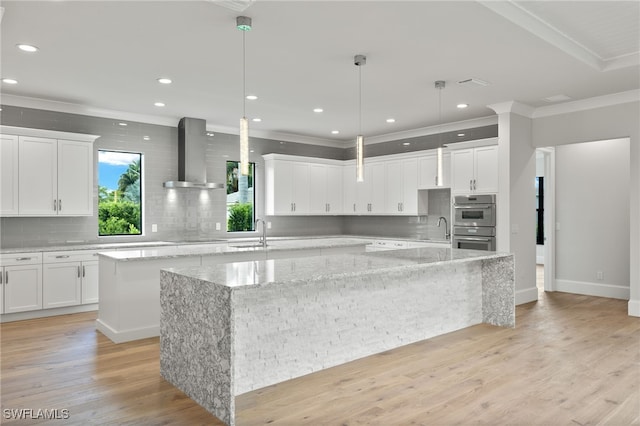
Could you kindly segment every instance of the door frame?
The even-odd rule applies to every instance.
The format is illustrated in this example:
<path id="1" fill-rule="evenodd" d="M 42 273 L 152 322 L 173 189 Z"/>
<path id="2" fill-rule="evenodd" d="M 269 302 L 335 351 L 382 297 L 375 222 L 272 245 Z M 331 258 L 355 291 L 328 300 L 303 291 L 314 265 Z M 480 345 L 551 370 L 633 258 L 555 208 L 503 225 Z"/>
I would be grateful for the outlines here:
<path id="1" fill-rule="evenodd" d="M 544 291 L 556 291 L 555 274 L 555 234 L 556 230 L 555 217 L 555 147 L 548 147 L 546 148 L 538 148 L 538 151 L 542 152 L 544 159 L 545 186 L 544 191 L 545 195 L 544 204 L 544 268 Z"/>

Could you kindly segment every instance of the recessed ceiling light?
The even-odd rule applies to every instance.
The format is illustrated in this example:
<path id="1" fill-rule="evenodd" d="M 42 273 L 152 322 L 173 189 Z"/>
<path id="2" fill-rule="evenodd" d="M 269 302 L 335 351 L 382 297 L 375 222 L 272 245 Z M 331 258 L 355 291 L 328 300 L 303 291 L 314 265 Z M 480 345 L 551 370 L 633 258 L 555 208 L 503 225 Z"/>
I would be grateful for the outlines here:
<path id="1" fill-rule="evenodd" d="M 36 46 L 25 44 L 19 44 L 18 43 L 17 48 L 25 52 L 27 52 L 31 53 L 36 52 L 39 50 Z"/>
<path id="2" fill-rule="evenodd" d="M 17 80 L 9 78 L 3 78 L 2 81 L 3 83 L 10 84 L 17 84 L 18 82 Z"/>
<path id="3" fill-rule="evenodd" d="M 117 123 L 121 126 L 127 126 L 127 123 L 121 122 Z"/>
<path id="4" fill-rule="evenodd" d="M 462 80 L 458 81 L 458 84 L 462 85 L 467 84 L 473 84 L 481 86 L 488 86 L 490 83 L 486 81 L 476 78 L 469 78 Z"/>
<path id="5" fill-rule="evenodd" d="M 457 108 L 459 109 L 463 109 L 468 107 L 468 104 L 464 103 L 459 103 L 461 104 L 457 104 Z"/>
<path id="6" fill-rule="evenodd" d="M 254 150 L 251 150 L 248 152 L 253 153 L 254 153 Z"/>
<path id="7" fill-rule="evenodd" d="M 465 136 L 465 133 L 458 133 L 457 135 L 458 137 L 462 137 Z"/>
<path id="8" fill-rule="evenodd" d="M 169 78 L 161 77 L 163 78 L 158 78 L 157 81 L 161 84 L 171 84 L 172 82 L 173 81 Z"/>
<path id="9" fill-rule="evenodd" d="M 246 99 L 251 100 L 256 100 L 259 98 L 255 95 L 248 95 L 247 94 Z"/>
<path id="10" fill-rule="evenodd" d="M 332 130 L 331 133 L 334 134 L 338 134 L 340 133 L 339 130 Z"/>
<path id="11" fill-rule="evenodd" d="M 261 118 L 255 117 L 257 118 L 253 118 L 252 121 L 255 122 L 261 122 L 262 120 Z"/>
<path id="12" fill-rule="evenodd" d="M 409 146 L 410 144 L 410 142 L 405 142 L 401 144 L 404 146 Z"/>
<path id="13" fill-rule="evenodd" d="M 151 139 L 150 138 L 149 136 L 143 136 L 143 140 L 147 141 Z"/>
<path id="14" fill-rule="evenodd" d="M 163 107 L 166 105 L 162 102 L 156 102 L 153 104 L 157 107 Z"/>
<path id="15" fill-rule="evenodd" d="M 324 112 L 323 111 L 323 109 L 321 108 L 315 108 L 314 107 L 313 112 L 318 113 Z"/>
<path id="16" fill-rule="evenodd" d="M 387 121 L 385 122 L 390 123 L 394 123 L 396 120 L 393 118 L 389 118 L 385 120 Z"/>

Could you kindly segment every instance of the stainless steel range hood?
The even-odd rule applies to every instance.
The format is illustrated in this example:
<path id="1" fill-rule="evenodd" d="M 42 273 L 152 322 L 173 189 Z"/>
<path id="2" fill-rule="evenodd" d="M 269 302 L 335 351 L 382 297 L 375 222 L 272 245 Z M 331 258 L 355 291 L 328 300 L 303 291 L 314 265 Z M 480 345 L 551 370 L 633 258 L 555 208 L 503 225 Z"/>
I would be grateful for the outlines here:
<path id="1" fill-rule="evenodd" d="M 210 189 L 217 189 L 224 188 L 225 184 L 207 182 L 206 169 L 206 121 L 201 119 L 189 118 L 184 117 L 180 121 L 178 127 L 178 181 L 168 181 L 163 183 L 164 188 L 187 188 Z"/>

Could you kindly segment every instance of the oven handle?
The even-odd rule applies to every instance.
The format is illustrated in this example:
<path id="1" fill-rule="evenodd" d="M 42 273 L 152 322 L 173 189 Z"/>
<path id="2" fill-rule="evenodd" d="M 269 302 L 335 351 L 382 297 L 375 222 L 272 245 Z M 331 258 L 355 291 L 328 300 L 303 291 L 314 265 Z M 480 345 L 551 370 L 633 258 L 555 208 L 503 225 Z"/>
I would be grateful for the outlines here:
<path id="1" fill-rule="evenodd" d="M 482 238 L 474 237 L 458 236 L 454 236 L 454 239 L 461 241 L 476 241 L 489 242 L 492 240 L 489 238 Z"/>
<path id="2" fill-rule="evenodd" d="M 490 208 L 494 206 L 493 204 L 485 204 L 465 205 L 458 205 L 454 204 L 454 208 L 457 209 L 483 209 Z"/>

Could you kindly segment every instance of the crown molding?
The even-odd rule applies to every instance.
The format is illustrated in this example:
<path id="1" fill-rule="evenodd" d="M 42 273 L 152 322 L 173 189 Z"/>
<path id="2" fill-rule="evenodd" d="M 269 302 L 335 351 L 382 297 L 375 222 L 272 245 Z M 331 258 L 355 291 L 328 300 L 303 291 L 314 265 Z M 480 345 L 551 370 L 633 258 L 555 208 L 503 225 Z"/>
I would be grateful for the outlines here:
<path id="1" fill-rule="evenodd" d="M 640 90 L 639 89 L 612 94 L 580 100 L 536 108 L 531 118 L 539 118 L 576 112 L 611 106 L 623 104 L 627 103 L 640 102 Z"/>
<path id="2" fill-rule="evenodd" d="M 486 107 L 493 109 L 497 114 L 508 113 L 514 113 L 525 117 L 532 118 L 536 109 L 528 105 L 515 101 L 509 101 L 488 105 Z"/>
<path id="3" fill-rule="evenodd" d="M 512 0 L 502 1 L 478 1 L 478 3 L 529 32 L 593 68 L 601 72 L 637 65 L 638 61 L 638 52 L 628 55 L 606 59 L 601 57 L 590 49 L 570 37 L 521 5 Z"/>

